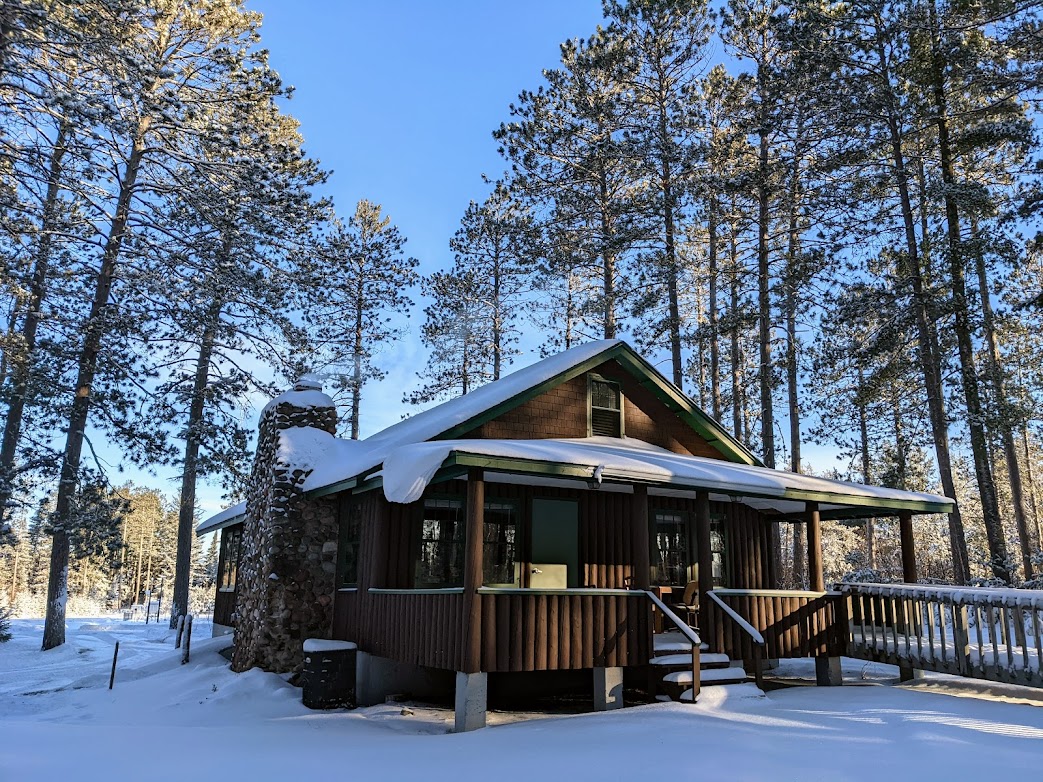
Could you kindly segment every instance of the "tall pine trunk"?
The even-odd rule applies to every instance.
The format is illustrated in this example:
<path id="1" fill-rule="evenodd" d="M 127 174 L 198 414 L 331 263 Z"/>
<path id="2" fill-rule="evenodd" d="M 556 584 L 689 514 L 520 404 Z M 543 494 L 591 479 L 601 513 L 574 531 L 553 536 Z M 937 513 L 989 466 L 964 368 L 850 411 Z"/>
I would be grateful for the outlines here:
<path id="1" fill-rule="evenodd" d="M 766 126 L 767 118 L 763 116 L 765 109 L 761 109 L 762 120 L 759 132 L 759 160 L 757 194 L 758 208 L 758 239 L 757 254 L 758 276 L 758 322 L 760 402 L 762 447 L 764 462 L 769 468 L 775 468 L 774 420 L 772 398 L 771 317 L 769 252 L 768 243 L 769 225 L 769 190 L 768 186 L 769 166 L 769 145 Z"/>
<path id="2" fill-rule="evenodd" d="M 127 226 L 135 185 L 144 154 L 144 141 L 150 122 L 144 117 L 138 124 L 127 164 L 120 182 L 115 213 L 111 222 L 98 273 L 83 345 L 79 355 L 74 400 L 69 415 L 67 433 L 54 514 L 54 531 L 50 561 L 45 622 L 42 649 L 47 650 L 65 643 L 65 615 L 68 592 L 69 537 L 68 533 L 79 475 L 86 426 L 90 411 L 92 390 L 106 328 L 105 320 L 108 314 L 110 295 Z"/>
<path id="3" fill-rule="evenodd" d="M 217 324 L 221 310 L 221 301 L 215 300 L 208 309 L 195 369 L 187 426 L 179 508 L 176 562 L 170 620 L 170 627 L 175 629 L 179 617 L 188 613 L 190 591 L 191 557 L 198 470 L 198 460 L 204 419 L 206 396 L 213 352 L 217 334 Z M 229 249 L 226 243 L 226 256 Z"/>
<path id="4" fill-rule="evenodd" d="M 976 220 L 971 218 L 972 235 L 975 240 L 975 258 L 988 359 L 987 365 L 998 411 L 998 422 L 1007 470 L 1010 482 L 1013 508 L 1019 539 L 1023 571 L 1025 580 L 1031 579 L 1033 574 L 1031 555 L 1038 546 L 1029 528 L 1021 472 L 1010 418 L 1005 378 L 1000 358 L 984 255 L 981 251 Z"/>
<path id="5" fill-rule="evenodd" d="M 943 184 L 947 185 L 943 191 L 954 326 L 960 362 L 960 378 L 964 395 L 974 468 L 982 507 L 983 518 L 991 559 L 990 566 L 995 577 L 1009 584 L 1012 579 L 989 455 L 977 372 L 975 367 L 973 337 L 966 291 L 963 242 L 961 238 L 958 206 L 951 192 L 956 185 L 953 152 L 949 137 L 947 96 L 944 82 L 946 65 L 939 38 L 937 14 L 933 0 L 929 5 L 931 28 L 931 59 L 932 95 Z"/>
<path id="6" fill-rule="evenodd" d="M 913 208 L 909 188 L 909 176 L 903 149 L 903 137 L 896 110 L 891 99 L 892 79 L 884 42 L 881 36 L 882 21 L 877 17 L 875 48 L 879 63 L 880 89 L 888 96 L 886 121 L 890 144 L 893 170 L 899 193 L 906 245 L 906 257 L 903 271 L 910 284 L 917 332 L 918 350 L 927 398 L 928 408 L 937 465 L 944 495 L 955 500 L 956 494 L 949 444 L 949 436 L 936 335 L 933 330 L 929 304 L 923 281 Z M 954 504 L 953 511 L 948 515 L 950 546 L 953 563 L 954 581 L 959 584 L 966 583 L 970 575 L 967 549 L 962 518 L 958 505 Z"/>
<path id="7" fill-rule="evenodd" d="M 741 357 L 739 331 L 740 327 L 739 306 L 739 288 L 737 232 L 736 221 L 732 219 L 729 232 L 730 265 L 731 263 L 729 314 L 732 322 L 729 337 L 730 346 L 732 415 L 734 436 L 743 437 L 743 411 L 741 373 Z M 743 438 L 744 445 L 749 443 L 748 438 Z"/>
<path id="8" fill-rule="evenodd" d="M 720 421 L 722 414 L 722 399 L 720 377 L 719 321 L 718 304 L 718 263 L 717 254 L 718 232 L 717 199 L 712 192 L 709 198 L 707 227 L 708 233 L 708 313 L 710 344 L 710 388 L 711 408 L 714 419 Z"/>
<path id="9" fill-rule="evenodd" d="M 11 362 L 11 392 L 0 450 L 0 529 L 3 529 L 9 503 L 13 497 L 15 464 L 36 350 L 38 330 L 50 275 L 53 240 L 58 214 L 58 199 L 63 171 L 63 159 L 67 149 L 66 144 L 70 126 L 64 119 L 59 126 L 48 169 L 48 181 L 44 200 L 39 240 L 35 257 L 24 321 L 21 331 L 21 359 Z"/>

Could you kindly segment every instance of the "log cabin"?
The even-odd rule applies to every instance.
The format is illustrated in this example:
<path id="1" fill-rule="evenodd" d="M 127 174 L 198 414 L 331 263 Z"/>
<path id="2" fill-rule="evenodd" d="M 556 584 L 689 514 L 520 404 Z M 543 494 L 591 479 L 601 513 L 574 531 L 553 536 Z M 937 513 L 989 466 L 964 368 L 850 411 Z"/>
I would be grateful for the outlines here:
<path id="1" fill-rule="evenodd" d="M 820 520 L 899 517 L 905 556 L 912 556 L 911 515 L 949 512 L 953 501 L 943 497 L 831 480 L 770 469 L 626 343 L 612 339 L 574 347 L 409 418 L 359 442 L 337 438 L 335 405 L 317 383 L 307 378 L 265 406 L 246 501 L 201 523 L 196 534 L 221 533 L 214 632 L 234 632 L 233 668 L 299 669 L 306 638 L 339 639 L 357 644 L 359 702 L 381 702 L 388 693 L 455 692 L 458 730 L 483 726 L 489 690 L 591 687 L 596 708 L 621 706 L 624 681 L 645 683 L 650 696 L 695 700 L 700 684 L 757 679 L 773 659 L 814 656 L 822 684 L 836 679 L 847 636 L 843 602 L 823 583 Z M 779 524 L 807 529 L 808 590 L 778 590 Z"/>

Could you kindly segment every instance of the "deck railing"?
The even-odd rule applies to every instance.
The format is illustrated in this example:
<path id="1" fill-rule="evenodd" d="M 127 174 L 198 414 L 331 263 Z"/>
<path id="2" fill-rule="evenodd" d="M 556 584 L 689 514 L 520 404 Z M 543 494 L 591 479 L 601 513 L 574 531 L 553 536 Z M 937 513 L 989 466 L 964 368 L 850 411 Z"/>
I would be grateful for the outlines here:
<path id="1" fill-rule="evenodd" d="M 843 590 L 849 604 L 850 626 L 850 656 L 889 663 L 905 667 L 1040 687 L 1043 683 L 1043 591 L 879 584 L 846 584 Z"/>
<path id="2" fill-rule="evenodd" d="M 703 626 L 710 631 L 708 640 L 714 651 L 722 652 L 756 667 L 760 655 L 775 659 L 843 655 L 847 645 L 845 604 L 840 593 L 778 590 L 752 590 L 714 589 L 706 607 L 706 616 L 702 618 Z M 734 620 L 731 613 L 741 618 L 746 626 Z M 754 629 L 761 637 L 759 641 L 748 629 Z"/>

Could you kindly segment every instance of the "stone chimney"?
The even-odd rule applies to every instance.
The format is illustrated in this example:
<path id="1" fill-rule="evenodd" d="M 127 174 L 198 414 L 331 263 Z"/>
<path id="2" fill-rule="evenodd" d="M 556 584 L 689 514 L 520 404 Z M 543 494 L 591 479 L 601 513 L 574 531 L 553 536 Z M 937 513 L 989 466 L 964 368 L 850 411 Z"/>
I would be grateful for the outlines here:
<path id="1" fill-rule="evenodd" d="M 305 499 L 302 486 L 313 468 L 289 463 L 280 454 L 280 444 L 294 433 L 286 431 L 307 426 L 335 436 L 337 417 L 334 401 L 321 392 L 321 381 L 305 375 L 290 390 L 273 399 L 261 412 L 257 449 L 247 490 L 246 513 L 238 573 L 236 608 L 233 620 L 236 635 L 231 668 L 240 672 L 256 666 L 274 672 L 298 671 L 302 662 L 302 642 L 308 638 L 328 638 L 331 631 L 337 542 L 336 503 L 329 499 Z"/>

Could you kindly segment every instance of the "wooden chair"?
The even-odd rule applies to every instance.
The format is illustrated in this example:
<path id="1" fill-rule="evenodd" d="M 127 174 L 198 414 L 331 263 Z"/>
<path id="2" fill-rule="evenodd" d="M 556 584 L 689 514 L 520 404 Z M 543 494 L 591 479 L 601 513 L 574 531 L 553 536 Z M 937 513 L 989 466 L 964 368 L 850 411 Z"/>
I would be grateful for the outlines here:
<path id="1" fill-rule="evenodd" d="M 672 607 L 690 626 L 695 627 L 697 626 L 699 606 L 698 603 L 698 581 L 694 580 L 687 583 L 680 601 Z"/>

